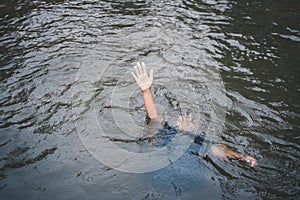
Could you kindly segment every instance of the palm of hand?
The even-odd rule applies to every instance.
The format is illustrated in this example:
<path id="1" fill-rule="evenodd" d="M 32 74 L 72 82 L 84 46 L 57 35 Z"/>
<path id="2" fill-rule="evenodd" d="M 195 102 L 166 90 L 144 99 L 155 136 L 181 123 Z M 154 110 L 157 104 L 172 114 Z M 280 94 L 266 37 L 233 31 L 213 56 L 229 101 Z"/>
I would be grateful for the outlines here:
<path id="1" fill-rule="evenodd" d="M 136 74 L 132 72 L 132 75 L 136 81 L 141 90 L 144 91 L 150 88 L 153 82 L 153 71 L 151 68 L 149 75 L 149 77 L 147 73 L 146 68 L 146 67 L 144 63 L 142 63 L 142 67 L 138 62 L 136 66 L 135 65 Z"/>
<path id="2" fill-rule="evenodd" d="M 151 87 L 151 86 L 153 82 L 150 77 L 149 78 L 146 72 L 141 74 L 140 75 L 137 79 L 137 81 L 136 79 L 138 85 L 141 89 L 143 91 Z"/>

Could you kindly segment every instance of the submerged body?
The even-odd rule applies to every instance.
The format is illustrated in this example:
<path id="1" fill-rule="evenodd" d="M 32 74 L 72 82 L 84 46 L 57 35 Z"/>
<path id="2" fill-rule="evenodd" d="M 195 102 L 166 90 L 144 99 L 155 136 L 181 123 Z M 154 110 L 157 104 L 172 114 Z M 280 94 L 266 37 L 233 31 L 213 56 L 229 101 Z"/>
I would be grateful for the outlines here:
<path id="1" fill-rule="evenodd" d="M 143 62 L 141 66 L 138 62 L 135 66 L 135 73 L 132 72 L 132 75 L 136 81 L 142 92 L 143 97 L 144 101 L 144 105 L 146 110 L 147 116 L 151 119 L 151 123 L 157 125 L 164 125 L 158 114 L 151 90 L 151 87 L 153 83 L 153 71 L 151 68 L 149 75 L 147 74 L 146 67 Z M 211 147 L 211 152 L 214 156 L 222 158 L 222 157 L 226 157 L 230 159 L 237 159 L 245 161 L 249 163 L 253 167 L 257 165 L 256 159 L 248 155 L 243 154 L 235 151 L 231 149 L 224 144 L 216 144 Z M 191 114 L 183 114 L 185 115 L 180 115 L 175 125 L 178 130 L 190 131 L 194 128 L 193 119 Z"/>

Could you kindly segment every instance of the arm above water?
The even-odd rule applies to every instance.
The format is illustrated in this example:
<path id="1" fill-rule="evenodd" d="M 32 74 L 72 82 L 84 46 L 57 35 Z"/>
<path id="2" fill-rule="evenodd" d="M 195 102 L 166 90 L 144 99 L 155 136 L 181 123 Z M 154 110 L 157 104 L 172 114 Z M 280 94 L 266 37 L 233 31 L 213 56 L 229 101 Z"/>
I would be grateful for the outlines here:
<path id="1" fill-rule="evenodd" d="M 153 69 L 150 70 L 149 76 L 148 76 L 145 63 L 142 63 L 142 67 L 138 62 L 135 66 L 135 71 L 136 73 L 133 72 L 131 73 L 135 80 L 142 91 L 144 101 L 144 105 L 146 110 L 147 116 L 152 120 L 159 121 L 159 117 L 156 106 L 154 101 L 152 92 L 151 91 L 151 87 L 153 83 Z"/>
<path id="2" fill-rule="evenodd" d="M 148 116 L 151 120 L 158 120 L 159 118 L 159 117 L 156 107 L 151 90 L 150 88 L 148 89 L 147 89 L 142 92 L 144 101 L 145 108 Z"/>

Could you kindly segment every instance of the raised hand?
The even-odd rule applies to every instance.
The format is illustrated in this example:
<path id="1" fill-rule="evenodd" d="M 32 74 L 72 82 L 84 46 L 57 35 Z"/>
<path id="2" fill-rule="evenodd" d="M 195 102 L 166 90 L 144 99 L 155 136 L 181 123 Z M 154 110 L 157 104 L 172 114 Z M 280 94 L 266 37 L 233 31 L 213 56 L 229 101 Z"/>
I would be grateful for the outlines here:
<path id="1" fill-rule="evenodd" d="M 134 72 L 131 72 L 132 75 L 136 81 L 141 90 L 144 91 L 150 88 L 153 82 L 153 69 L 150 70 L 149 77 L 146 70 L 146 66 L 144 62 L 142 62 L 142 67 L 138 62 L 135 66 L 136 75 Z"/>

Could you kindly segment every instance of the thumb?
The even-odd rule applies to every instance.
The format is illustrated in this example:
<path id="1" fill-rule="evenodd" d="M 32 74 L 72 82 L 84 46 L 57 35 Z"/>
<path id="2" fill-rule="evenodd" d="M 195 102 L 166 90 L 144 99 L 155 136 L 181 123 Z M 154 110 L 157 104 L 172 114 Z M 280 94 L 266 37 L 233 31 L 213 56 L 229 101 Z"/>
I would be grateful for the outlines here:
<path id="1" fill-rule="evenodd" d="M 137 83 L 138 81 L 138 79 L 136 75 L 132 72 L 131 73 L 134 78 Z"/>

